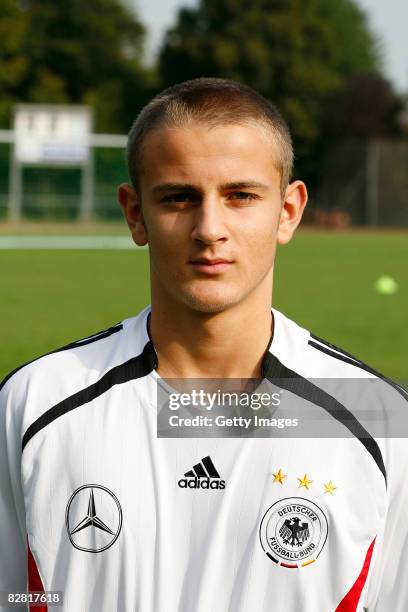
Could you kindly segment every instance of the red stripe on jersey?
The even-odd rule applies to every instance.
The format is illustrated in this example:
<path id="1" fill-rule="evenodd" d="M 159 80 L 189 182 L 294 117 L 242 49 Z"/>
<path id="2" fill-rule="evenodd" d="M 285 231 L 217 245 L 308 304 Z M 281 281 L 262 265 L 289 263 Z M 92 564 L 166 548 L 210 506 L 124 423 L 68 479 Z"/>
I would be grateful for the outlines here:
<path id="1" fill-rule="evenodd" d="M 367 577 L 372 556 L 375 541 L 375 537 L 369 547 L 366 554 L 362 569 L 354 584 L 337 607 L 335 612 L 355 612 Z"/>
<path id="2" fill-rule="evenodd" d="M 27 536 L 28 558 L 28 591 L 30 592 L 35 591 L 45 593 L 45 589 L 40 576 L 36 562 L 32 554 L 29 544 L 28 535 Z M 48 608 L 47 604 L 37 606 L 29 605 L 29 610 L 35 612 L 48 612 Z"/>

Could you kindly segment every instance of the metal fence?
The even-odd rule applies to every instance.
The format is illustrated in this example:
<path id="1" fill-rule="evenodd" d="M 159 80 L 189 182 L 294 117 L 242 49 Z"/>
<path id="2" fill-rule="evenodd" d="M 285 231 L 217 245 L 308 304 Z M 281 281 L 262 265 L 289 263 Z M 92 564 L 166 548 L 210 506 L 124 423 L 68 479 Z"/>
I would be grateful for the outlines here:
<path id="1" fill-rule="evenodd" d="M 333 148 L 322 163 L 322 181 L 313 192 L 313 197 L 305 221 L 319 225 L 360 225 L 408 227 L 408 141 L 377 140 L 368 142 L 352 142 L 344 143 Z M 28 220 L 80 220 L 80 204 L 81 170 L 74 168 L 40 167 L 25 167 L 23 171 L 22 216 Z M 123 218 L 116 197 L 116 190 L 119 183 L 128 180 L 125 159 L 126 136 L 92 135 L 92 150 L 94 174 L 92 217 L 96 220 L 111 220 Z M 9 204 L 9 177 L 12 142 L 0 142 L 0 220 L 4 221 L 8 218 Z"/>
<path id="2" fill-rule="evenodd" d="M 334 147 L 327 156 L 323 165 L 323 178 L 316 195 L 316 216 L 341 212 L 344 223 L 373 226 L 385 226 L 408 227 L 408 142 L 396 140 L 372 140 L 368 142 L 348 142 Z"/>

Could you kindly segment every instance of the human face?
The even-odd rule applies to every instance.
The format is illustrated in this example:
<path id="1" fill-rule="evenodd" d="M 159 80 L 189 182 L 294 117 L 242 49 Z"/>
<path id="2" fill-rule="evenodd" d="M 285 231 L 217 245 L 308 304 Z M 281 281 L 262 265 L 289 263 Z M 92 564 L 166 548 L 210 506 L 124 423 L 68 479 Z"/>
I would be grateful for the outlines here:
<path id="1" fill-rule="evenodd" d="M 280 174 L 277 170 L 271 137 L 258 125 L 228 125 L 211 128 L 207 125 L 195 124 L 182 128 L 160 128 L 147 133 L 143 147 L 143 169 L 140 179 L 140 196 L 128 185 L 120 186 L 119 197 L 136 244 L 149 244 L 151 268 L 152 297 L 163 306 L 180 303 L 197 311 L 212 313 L 223 311 L 250 299 L 263 301 L 271 299 L 273 265 L 284 207 L 281 196 Z M 280 241 L 286 242 L 284 230 Z"/>

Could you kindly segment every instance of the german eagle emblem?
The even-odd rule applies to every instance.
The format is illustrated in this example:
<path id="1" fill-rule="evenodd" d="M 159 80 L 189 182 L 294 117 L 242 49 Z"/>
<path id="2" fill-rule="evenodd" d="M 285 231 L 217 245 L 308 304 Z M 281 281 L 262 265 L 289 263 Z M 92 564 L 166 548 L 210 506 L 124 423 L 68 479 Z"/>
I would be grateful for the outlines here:
<path id="1" fill-rule="evenodd" d="M 300 517 L 293 517 L 293 518 L 285 520 L 279 531 L 279 534 L 282 538 L 284 544 L 288 544 L 292 546 L 302 546 L 305 541 L 310 537 L 309 528 L 307 523 L 300 523 Z"/>

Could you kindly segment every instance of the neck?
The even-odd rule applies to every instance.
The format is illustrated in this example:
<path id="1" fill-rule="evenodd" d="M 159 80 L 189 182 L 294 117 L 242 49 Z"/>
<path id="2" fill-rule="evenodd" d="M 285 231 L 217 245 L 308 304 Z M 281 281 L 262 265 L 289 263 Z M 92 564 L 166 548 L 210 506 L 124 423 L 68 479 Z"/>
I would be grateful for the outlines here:
<path id="1" fill-rule="evenodd" d="M 172 304 L 167 300 L 165 308 L 160 306 L 165 301 L 154 300 L 152 294 L 152 310 L 150 320 L 150 332 L 158 359 L 157 373 L 162 377 L 185 378 L 260 378 L 263 356 L 269 344 L 273 329 L 273 321 L 271 313 L 271 294 L 269 290 L 269 299 L 263 300 L 258 305 L 250 298 L 237 305 L 217 313 L 206 313 L 194 310 L 180 303 Z"/>

